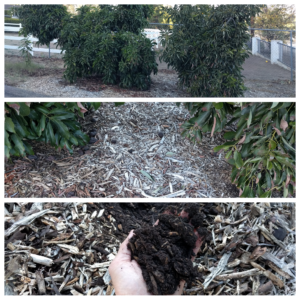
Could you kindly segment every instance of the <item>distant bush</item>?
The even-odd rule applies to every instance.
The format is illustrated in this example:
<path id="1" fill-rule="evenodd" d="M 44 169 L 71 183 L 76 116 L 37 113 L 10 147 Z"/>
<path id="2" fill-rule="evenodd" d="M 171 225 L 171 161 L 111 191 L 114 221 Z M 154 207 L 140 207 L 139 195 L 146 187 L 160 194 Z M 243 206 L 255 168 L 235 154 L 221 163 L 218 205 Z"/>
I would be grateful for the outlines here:
<path id="1" fill-rule="evenodd" d="M 11 16 L 12 16 L 12 11 L 10 10 L 5 10 L 4 13 L 4 15 Z"/>
<path id="2" fill-rule="evenodd" d="M 9 18 L 5 17 L 5 23 L 21 23 L 20 19 L 13 18 Z"/>

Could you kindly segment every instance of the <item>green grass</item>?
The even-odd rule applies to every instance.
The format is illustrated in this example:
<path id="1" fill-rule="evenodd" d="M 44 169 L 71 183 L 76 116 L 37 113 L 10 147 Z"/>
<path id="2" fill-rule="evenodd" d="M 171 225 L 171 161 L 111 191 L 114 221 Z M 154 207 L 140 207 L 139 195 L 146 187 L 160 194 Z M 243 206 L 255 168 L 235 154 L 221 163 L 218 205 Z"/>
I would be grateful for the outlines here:
<path id="1" fill-rule="evenodd" d="M 27 66 L 25 62 L 15 62 L 5 61 L 5 84 L 16 86 L 18 83 L 23 82 L 27 79 L 29 74 L 32 73 L 37 70 L 43 68 L 43 67 L 35 63 L 30 63 L 32 64 L 28 65 Z"/>
<path id="2" fill-rule="evenodd" d="M 27 66 L 25 62 L 17 62 L 15 63 L 5 61 L 5 73 L 22 73 L 26 72 L 30 73 L 41 68 L 43 67 L 33 62 L 32 63 L 28 65 Z"/>

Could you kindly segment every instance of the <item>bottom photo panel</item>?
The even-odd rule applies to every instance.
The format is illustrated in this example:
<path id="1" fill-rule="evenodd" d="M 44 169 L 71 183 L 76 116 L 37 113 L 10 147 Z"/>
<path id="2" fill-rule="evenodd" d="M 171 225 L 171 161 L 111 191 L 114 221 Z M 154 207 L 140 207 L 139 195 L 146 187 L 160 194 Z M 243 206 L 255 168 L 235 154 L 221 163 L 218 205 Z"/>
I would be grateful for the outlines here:
<path id="1" fill-rule="evenodd" d="M 295 203 L 254 202 L 183 202 L 144 202 L 112 203 L 94 202 L 7 202 L 4 207 L 5 217 L 5 295 L 73 295 L 79 296 L 102 295 L 278 295 L 296 295 L 296 252 Z"/>

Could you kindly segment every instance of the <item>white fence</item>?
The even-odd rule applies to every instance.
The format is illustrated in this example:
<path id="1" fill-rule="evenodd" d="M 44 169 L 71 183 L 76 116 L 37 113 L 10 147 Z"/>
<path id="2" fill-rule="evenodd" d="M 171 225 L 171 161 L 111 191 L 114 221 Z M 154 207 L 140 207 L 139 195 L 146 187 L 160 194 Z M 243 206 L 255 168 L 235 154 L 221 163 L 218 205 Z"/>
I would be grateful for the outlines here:
<path id="1" fill-rule="evenodd" d="M 271 64 L 277 64 L 286 69 L 290 70 L 290 67 L 282 63 L 282 52 L 280 48 L 283 45 L 281 45 L 283 42 L 279 40 L 272 40 L 270 43 L 270 56 L 269 61 L 270 59 Z M 252 37 L 252 53 L 253 55 L 257 55 L 263 57 L 265 57 L 263 55 L 259 53 L 259 49 L 258 44 L 260 43 L 260 39 L 256 37 Z"/>
<path id="2" fill-rule="evenodd" d="M 34 56 L 34 52 L 45 52 L 49 53 L 49 49 L 50 51 L 50 53 L 61 53 L 61 50 L 58 49 L 40 48 L 33 47 L 33 42 L 37 42 L 38 40 L 38 39 L 31 36 L 29 36 L 29 40 L 32 42 L 31 45 L 33 51 L 31 52 L 32 56 Z M 6 36 L 5 34 L 5 39 L 10 40 L 16 40 L 20 41 L 25 38 L 24 37 Z M 19 46 L 11 45 L 4 45 L 5 50 L 6 49 L 13 50 L 18 50 L 20 49 Z M 57 41 L 56 39 L 51 42 L 52 43 L 56 43 Z"/>
<path id="3" fill-rule="evenodd" d="M 17 32 L 19 32 L 22 27 L 22 24 L 20 23 L 4 23 L 5 27 L 4 31 Z"/>
<path id="4" fill-rule="evenodd" d="M 144 32 L 145 32 L 147 37 L 152 40 L 155 40 L 157 44 L 156 47 L 158 49 L 160 30 L 156 29 L 145 29 Z M 18 32 L 20 31 L 22 27 L 21 22 L 20 24 L 10 23 L 5 23 L 5 27 L 4 30 L 10 32 Z M 33 43 L 31 44 L 33 51 L 31 54 L 34 55 L 34 52 L 49 52 L 50 49 L 50 53 L 61 53 L 61 50 L 57 49 L 39 48 L 33 47 Z M 23 37 L 19 37 L 9 36 L 5 35 L 5 39 L 8 40 L 16 40 L 20 41 L 21 40 L 25 38 Z M 4 47 L 5 49 L 14 50 L 19 50 L 19 46 L 11 45 L 5 45 Z M 38 39 L 31 36 L 28 38 L 33 42 L 37 42 L 39 40 Z M 56 39 L 51 42 L 52 43 L 56 43 L 57 41 Z"/>

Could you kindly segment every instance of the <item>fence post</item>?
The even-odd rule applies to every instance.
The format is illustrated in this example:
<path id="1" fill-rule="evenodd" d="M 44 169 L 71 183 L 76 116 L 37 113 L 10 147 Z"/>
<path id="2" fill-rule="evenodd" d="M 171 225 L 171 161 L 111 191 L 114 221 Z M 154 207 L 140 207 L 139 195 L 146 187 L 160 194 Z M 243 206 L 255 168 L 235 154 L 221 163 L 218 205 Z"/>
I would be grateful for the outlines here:
<path id="1" fill-rule="evenodd" d="M 278 40 L 272 40 L 271 43 L 271 64 L 276 64 L 278 60 L 280 57 L 279 58 L 280 53 L 280 49 L 278 48 L 281 46 L 277 43 L 282 43 L 282 41 Z"/>
<path id="2" fill-rule="evenodd" d="M 293 53 L 292 42 L 293 44 L 292 37 L 292 31 L 290 31 L 290 46 L 291 46 L 290 50 L 291 48 L 290 55 L 291 71 L 291 82 L 293 79 Z"/>
<path id="3" fill-rule="evenodd" d="M 252 37 L 252 54 L 255 55 L 258 51 L 258 38 L 256 37 Z"/>
<path id="4" fill-rule="evenodd" d="M 33 45 L 34 47 L 33 43 L 33 39 L 32 41 L 33 37 L 32 35 L 29 35 L 29 38 L 31 42 L 30 46 L 32 47 L 32 51 L 30 51 L 31 55 L 34 56 Z"/>

